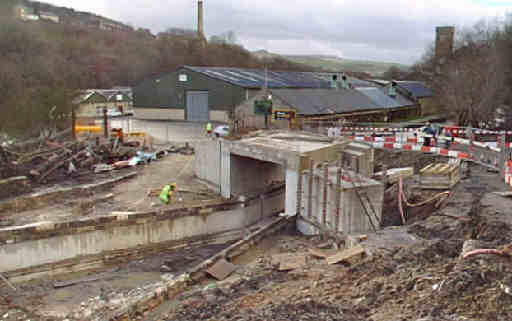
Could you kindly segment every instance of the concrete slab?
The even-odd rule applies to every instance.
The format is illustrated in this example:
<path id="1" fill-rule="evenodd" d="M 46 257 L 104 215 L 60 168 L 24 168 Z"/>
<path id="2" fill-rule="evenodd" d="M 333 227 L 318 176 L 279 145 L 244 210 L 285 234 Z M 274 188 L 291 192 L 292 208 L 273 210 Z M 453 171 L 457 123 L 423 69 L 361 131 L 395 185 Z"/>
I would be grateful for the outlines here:
<path id="1" fill-rule="evenodd" d="M 232 154 L 284 165 L 288 169 L 301 170 L 306 169 L 311 159 L 317 163 L 336 160 L 344 146 L 350 144 L 350 141 L 336 140 L 323 136 L 302 132 L 278 131 L 262 131 L 253 136 L 231 142 L 229 148 Z"/>

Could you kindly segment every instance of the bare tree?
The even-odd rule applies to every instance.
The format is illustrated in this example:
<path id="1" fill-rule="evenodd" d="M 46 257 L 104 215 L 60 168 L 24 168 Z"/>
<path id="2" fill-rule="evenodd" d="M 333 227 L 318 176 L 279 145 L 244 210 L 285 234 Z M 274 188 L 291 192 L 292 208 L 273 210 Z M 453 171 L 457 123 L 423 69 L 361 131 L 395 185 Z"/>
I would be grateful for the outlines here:
<path id="1" fill-rule="evenodd" d="M 382 78 L 384 79 L 391 80 L 402 80 L 406 78 L 407 78 L 407 71 L 405 71 L 395 66 L 392 66 L 382 74 Z"/>
<path id="2" fill-rule="evenodd" d="M 507 63 L 501 40 L 502 30 L 497 27 L 490 27 L 481 23 L 471 29 L 458 33 L 453 54 L 443 65 L 439 65 L 431 47 L 426 53 L 421 63 L 415 65 L 412 69 L 417 79 L 419 75 L 433 87 L 445 111 L 453 116 L 457 123 L 462 126 L 472 125 L 476 127 L 494 124 L 496 116 L 496 110 L 502 106 L 505 99 L 506 70 Z"/>

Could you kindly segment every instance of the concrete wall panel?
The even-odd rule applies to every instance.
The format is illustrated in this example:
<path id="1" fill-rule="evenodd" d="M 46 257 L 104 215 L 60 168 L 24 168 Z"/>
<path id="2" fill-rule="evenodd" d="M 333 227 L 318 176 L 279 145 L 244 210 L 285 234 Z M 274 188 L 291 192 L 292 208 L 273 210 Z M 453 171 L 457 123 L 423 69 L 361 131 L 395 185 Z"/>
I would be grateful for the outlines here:
<path id="1" fill-rule="evenodd" d="M 221 142 L 218 140 L 211 141 L 206 141 L 202 142 L 196 146 L 195 151 L 195 173 L 197 177 L 210 183 L 215 187 L 217 191 L 220 191 L 221 158 L 221 154 L 220 147 Z"/>
<path id="2" fill-rule="evenodd" d="M 343 181 L 341 190 L 338 190 L 336 183 L 332 176 L 332 169 L 330 172 L 330 179 L 327 185 L 327 202 L 324 201 L 324 188 L 323 169 L 316 169 L 314 178 L 311 178 L 313 182 L 311 200 L 311 209 L 312 217 L 308 219 L 308 204 L 310 196 L 309 187 L 309 174 L 303 174 L 302 184 L 303 188 L 302 209 L 300 216 L 317 223 L 334 232 L 336 226 L 337 200 L 338 194 L 340 199 L 339 218 L 339 224 L 337 232 L 345 234 L 358 233 L 362 233 L 373 231 L 373 227 L 355 190 L 352 184 L 347 181 Z M 365 178 L 360 189 L 364 205 L 368 210 L 374 224 L 379 229 L 378 221 L 381 219 L 383 204 L 384 186 L 378 182 Z M 301 220 L 298 225 L 299 230 L 306 234 L 318 234 L 319 230 Z M 323 219 L 324 207 L 326 215 L 326 221 L 324 225 Z M 367 194 L 371 207 L 363 195 Z M 375 212 L 371 211 L 372 206 Z"/>
<path id="3" fill-rule="evenodd" d="M 210 120 L 213 121 L 226 123 L 229 122 L 228 112 L 224 111 L 210 111 Z"/>
<path id="4" fill-rule="evenodd" d="M 169 241 L 177 241 L 189 238 L 211 235 L 241 229 L 253 224 L 265 217 L 274 214 L 283 210 L 284 195 L 282 191 L 273 195 L 268 199 L 253 203 L 249 206 L 221 212 L 213 212 L 213 208 L 204 209 L 204 214 L 184 216 L 162 220 L 141 220 L 136 223 L 125 226 L 117 226 L 80 233 L 63 235 L 2 245 L 0 247 L 0 272 L 4 272 L 52 263 L 87 255 L 95 255 L 110 251 L 127 249 Z"/>
<path id="5" fill-rule="evenodd" d="M 135 118 L 141 119 L 154 120 L 185 120 L 185 109 L 157 108 L 134 108 L 134 114 Z"/>

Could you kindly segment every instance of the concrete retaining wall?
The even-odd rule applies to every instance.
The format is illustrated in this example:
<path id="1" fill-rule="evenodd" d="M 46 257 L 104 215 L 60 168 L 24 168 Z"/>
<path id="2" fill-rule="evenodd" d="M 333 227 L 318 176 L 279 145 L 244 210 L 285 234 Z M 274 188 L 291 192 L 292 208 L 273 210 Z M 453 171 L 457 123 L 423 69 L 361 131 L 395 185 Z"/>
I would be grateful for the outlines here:
<path id="1" fill-rule="evenodd" d="M 198 145 L 195 149 L 195 172 L 197 177 L 208 182 L 213 185 L 214 189 L 220 192 L 220 178 L 221 164 L 220 166 L 221 158 L 220 150 L 221 140 L 213 140 L 211 141 L 205 141 Z"/>
<path id="2" fill-rule="evenodd" d="M 278 217 L 276 218 L 269 218 L 267 222 L 262 222 L 261 226 L 253 232 L 234 244 L 176 278 L 167 282 L 160 282 L 150 285 L 144 293 L 130 297 L 123 294 L 121 298 L 114 298 L 108 302 L 100 299 L 86 302 L 71 316 L 75 320 L 102 321 L 133 320 L 158 306 L 166 300 L 172 300 L 185 291 L 193 284 L 196 284 L 205 278 L 205 271 L 219 260 L 223 258 L 230 260 L 244 253 L 259 242 L 268 236 L 276 233 L 281 230 L 295 225 L 294 219 L 286 217 Z M 103 313 L 99 313 L 106 310 L 109 312 Z"/>
<path id="3" fill-rule="evenodd" d="M 363 233 L 373 231 L 374 227 L 378 230 L 382 214 L 384 190 L 384 185 L 376 181 L 364 177 L 353 172 L 345 171 L 340 177 L 339 186 L 337 186 L 338 167 L 329 167 L 327 182 L 324 177 L 323 169 L 315 169 L 312 176 L 308 171 L 303 172 L 302 181 L 301 213 L 298 219 L 298 229 L 303 233 L 309 235 L 321 234 L 321 231 L 314 225 L 318 225 L 333 233 L 345 235 L 353 233 Z M 360 199 L 356 190 L 359 190 Z"/>
<path id="4" fill-rule="evenodd" d="M 4 272 L 34 267 L 88 255 L 96 255 L 107 252 L 197 237 L 206 237 L 217 234 L 244 228 L 268 216 L 283 211 L 284 193 L 282 189 L 268 192 L 255 199 L 242 202 L 211 202 L 204 205 L 178 209 L 172 209 L 162 212 L 128 213 L 119 213 L 102 217 L 61 223 L 45 222 L 12 228 L 0 229 L 0 272 Z"/>

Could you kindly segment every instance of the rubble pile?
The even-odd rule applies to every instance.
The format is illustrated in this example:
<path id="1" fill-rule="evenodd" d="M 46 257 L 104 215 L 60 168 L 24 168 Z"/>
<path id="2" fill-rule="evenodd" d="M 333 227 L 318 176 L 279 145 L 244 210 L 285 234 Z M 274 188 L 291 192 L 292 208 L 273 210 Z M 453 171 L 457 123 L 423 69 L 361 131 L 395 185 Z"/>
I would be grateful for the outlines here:
<path id="1" fill-rule="evenodd" d="M 135 166 L 141 164 L 146 164 L 165 156 L 170 153 L 180 153 L 189 156 L 195 152 L 188 144 L 179 148 L 173 146 L 152 152 L 152 146 L 146 146 L 146 141 L 135 138 L 128 141 L 115 137 L 107 139 L 96 137 L 74 141 L 67 139 L 42 141 L 38 146 L 28 150 L 25 145 L 4 146 L 0 148 L 0 185 L 9 186 L 9 188 L 0 188 L 0 198 L 15 196 L 28 192 L 33 188 L 52 183 L 57 183 L 78 178 L 82 182 L 93 180 L 93 173 L 107 172 L 118 169 Z"/>

